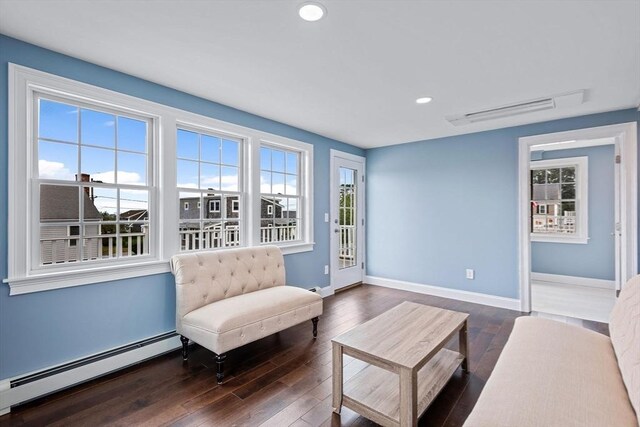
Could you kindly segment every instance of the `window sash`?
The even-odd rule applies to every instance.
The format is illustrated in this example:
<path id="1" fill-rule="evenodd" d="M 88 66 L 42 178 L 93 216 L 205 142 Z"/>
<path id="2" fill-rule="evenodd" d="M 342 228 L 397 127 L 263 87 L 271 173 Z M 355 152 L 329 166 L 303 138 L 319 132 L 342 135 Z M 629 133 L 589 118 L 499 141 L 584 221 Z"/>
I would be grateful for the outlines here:
<path id="1" fill-rule="evenodd" d="M 57 263 L 51 255 L 52 262 L 45 262 L 43 248 L 47 242 L 55 242 L 57 238 L 45 239 L 42 234 L 45 229 L 65 225 L 55 221 L 43 222 L 40 217 L 41 189 L 43 185 L 78 188 L 78 205 L 80 210 L 85 202 L 81 195 L 84 187 L 119 190 L 143 191 L 147 193 L 147 211 L 151 212 L 151 207 L 155 205 L 153 148 L 154 144 L 153 131 L 154 125 L 152 117 L 134 113 L 123 107 L 116 106 L 106 107 L 97 101 L 79 100 L 73 96 L 55 95 L 44 92 L 34 91 L 31 104 L 32 122 L 32 136 L 30 143 L 32 154 L 30 172 L 32 201 L 36 209 L 32 209 L 30 222 L 31 248 L 29 263 L 33 272 L 64 270 L 71 268 L 90 269 L 93 265 L 110 264 L 117 264 L 121 262 L 131 262 L 131 244 L 133 236 L 128 236 L 120 231 L 121 226 L 131 222 L 118 220 L 112 223 L 117 230 L 113 238 L 116 244 L 115 252 L 108 251 L 107 256 L 85 256 L 85 242 L 96 240 L 98 254 L 102 245 L 100 237 L 86 235 L 87 226 L 98 226 L 97 236 L 103 225 L 110 225 L 110 221 L 89 222 L 79 213 L 77 221 L 67 221 L 80 228 L 80 236 L 75 241 L 77 245 L 68 245 L 76 248 L 75 260 L 70 260 L 71 254 L 65 254 Z M 39 161 L 39 141 L 49 141 L 78 147 L 78 157 L 75 163 L 76 181 L 40 178 Z M 52 138 L 43 138 L 40 134 L 40 107 L 43 100 L 68 105 L 77 109 L 78 117 L 76 125 L 77 139 L 75 143 Z M 78 181 L 79 176 L 82 172 L 82 147 L 105 149 L 114 153 L 114 183 Z M 114 144 L 112 148 L 86 143 L 81 135 L 81 111 L 90 111 L 114 115 Z M 120 117 L 145 122 L 145 152 L 119 148 L 117 122 Z M 118 163 L 118 152 L 145 155 L 145 185 L 117 183 L 119 174 Z M 152 215 L 148 215 L 151 220 L 143 221 L 136 221 L 136 224 L 146 223 L 146 239 L 136 234 L 136 245 L 145 240 L 141 246 L 146 253 L 136 254 L 134 258 L 141 262 L 155 258 L 157 253 L 154 234 L 157 227 Z M 116 217 L 118 216 L 121 199 L 116 196 Z M 127 239 L 127 256 L 123 255 L 124 240 Z"/>
<path id="2" fill-rule="evenodd" d="M 574 243 L 588 243 L 588 156 L 531 161 L 529 175 L 529 231 L 531 240 L 541 242 Z M 573 203 L 575 215 L 565 215 L 561 211 L 556 217 L 551 210 L 545 208 L 545 213 L 534 211 L 534 203 L 545 206 L 552 205 L 560 205 L 562 210 L 562 203 Z M 562 185 L 574 185 L 574 198 L 562 198 Z M 558 198 L 547 199 L 547 185 L 558 185 Z M 558 182 L 548 183 L 546 179 L 548 175 L 547 170 L 559 169 Z M 573 180 L 564 182 L 562 176 L 562 169 L 574 168 Z M 545 179 L 544 183 L 533 183 L 533 175 L 535 171 L 545 171 Z M 541 199 L 542 195 L 538 194 L 539 197 L 534 198 L 534 185 L 544 186 L 544 195 L 545 199 Z M 554 229 L 548 230 L 549 223 L 553 225 Z"/>

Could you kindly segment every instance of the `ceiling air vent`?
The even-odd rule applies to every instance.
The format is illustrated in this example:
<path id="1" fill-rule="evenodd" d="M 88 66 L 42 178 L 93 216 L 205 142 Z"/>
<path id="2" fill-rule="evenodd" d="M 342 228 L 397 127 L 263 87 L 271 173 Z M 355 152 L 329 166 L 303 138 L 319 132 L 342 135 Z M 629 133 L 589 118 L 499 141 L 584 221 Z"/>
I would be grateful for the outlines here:
<path id="1" fill-rule="evenodd" d="M 523 114 L 546 110 L 562 108 L 572 106 L 579 105 L 583 102 L 585 91 L 580 89 L 579 91 L 567 93 L 551 97 L 538 99 L 494 108 L 465 114 L 445 117 L 449 122 L 456 126 L 458 126 L 485 121 L 510 117 Z"/>

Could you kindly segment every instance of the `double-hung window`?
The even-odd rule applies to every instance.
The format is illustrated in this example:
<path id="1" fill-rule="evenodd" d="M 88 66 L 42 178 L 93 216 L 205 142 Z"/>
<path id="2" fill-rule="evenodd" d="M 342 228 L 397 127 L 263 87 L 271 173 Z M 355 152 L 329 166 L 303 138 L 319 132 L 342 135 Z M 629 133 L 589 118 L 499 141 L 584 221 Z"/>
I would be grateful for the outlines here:
<path id="1" fill-rule="evenodd" d="M 74 264 L 99 263 L 106 260 L 140 258 L 149 255 L 151 225 L 148 213 L 150 200 L 149 119 L 73 100 L 38 94 L 34 100 L 34 127 L 33 150 L 37 159 L 32 171 L 32 195 L 40 209 L 32 211 L 32 267 L 37 270 L 49 270 Z"/>
<path id="2" fill-rule="evenodd" d="M 587 187 L 588 157 L 574 157 L 557 159 L 532 161 L 530 166 L 531 182 L 531 240 L 541 242 L 572 243 L 588 243 L 588 194 Z"/>
<path id="3" fill-rule="evenodd" d="M 300 179 L 299 174 L 301 153 L 293 150 L 267 144 L 263 144 L 260 149 L 260 243 L 287 242 L 301 240 L 301 193 L 299 186 Z"/>
<path id="4" fill-rule="evenodd" d="M 184 128 L 177 128 L 177 185 L 180 203 L 188 208 L 181 210 L 179 220 L 180 250 L 184 251 L 238 246 L 242 244 L 244 237 L 243 226 L 241 180 L 243 169 L 241 163 L 242 140 L 226 135 Z"/>
<path id="5" fill-rule="evenodd" d="M 170 257 L 179 252 L 274 244 L 281 246 L 285 254 L 313 250 L 313 145 L 240 126 L 11 64 L 9 68 L 9 210 L 8 257 L 10 294 L 17 294 L 168 272 Z"/>

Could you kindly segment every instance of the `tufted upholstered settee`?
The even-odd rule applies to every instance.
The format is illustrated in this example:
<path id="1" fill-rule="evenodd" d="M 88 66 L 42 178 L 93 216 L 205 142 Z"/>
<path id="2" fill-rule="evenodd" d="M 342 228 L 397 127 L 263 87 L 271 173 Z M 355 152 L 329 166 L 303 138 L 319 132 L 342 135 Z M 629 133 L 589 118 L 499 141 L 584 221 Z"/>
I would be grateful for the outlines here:
<path id="1" fill-rule="evenodd" d="M 217 365 L 217 379 L 220 384 L 224 377 L 224 362 L 228 351 L 308 320 L 312 320 L 314 338 L 317 334 L 317 323 L 323 309 L 321 296 L 308 290 L 285 285 L 285 268 L 283 256 L 279 248 L 274 245 L 257 247 L 182 254 L 171 257 L 171 268 L 176 284 L 176 330 L 181 336 L 184 360 L 188 359 L 188 341 L 192 340 L 215 353 Z"/>
<path id="2" fill-rule="evenodd" d="M 629 281 L 623 289 L 612 311 L 609 324 L 610 337 L 579 327 L 541 318 L 521 317 L 517 319 L 512 333 L 472 412 L 465 422 L 465 427 L 511 427 L 544 426 L 575 427 L 637 426 L 640 407 L 640 275 Z"/>

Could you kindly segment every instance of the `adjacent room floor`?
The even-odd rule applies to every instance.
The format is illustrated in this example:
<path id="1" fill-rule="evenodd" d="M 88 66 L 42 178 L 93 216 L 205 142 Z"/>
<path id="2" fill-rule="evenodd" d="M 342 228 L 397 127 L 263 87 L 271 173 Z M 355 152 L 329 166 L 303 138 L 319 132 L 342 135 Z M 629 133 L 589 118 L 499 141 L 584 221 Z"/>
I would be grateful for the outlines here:
<path id="1" fill-rule="evenodd" d="M 361 426 L 374 424 L 344 407 L 341 416 L 331 413 L 331 338 L 407 300 L 469 313 L 470 374 L 463 374 L 459 368 L 451 380 L 420 420 L 420 426 L 460 426 L 473 407 L 507 340 L 515 319 L 523 313 L 363 284 L 326 298 L 316 341 L 311 338 L 311 323 L 307 322 L 229 353 L 227 359 L 228 377 L 225 385 L 216 385 L 214 360 L 211 353 L 198 346 L 194 347 L 188 363 L 183 363 L 178 350 L 159 358 L 15 408 L 11 414 L 0 417 L 0 426 L 19 425 L 126 425 L 227 426 L 231 425 L 266 426 L 325 426 L 338 425 Z M 346 356 L 345 380 L 363 368 L 363 363 Z M 607 325 L 585 321 L 583 326 L 607 334 Z M 457 348 L 455 338 L 451 346 Z"/>

